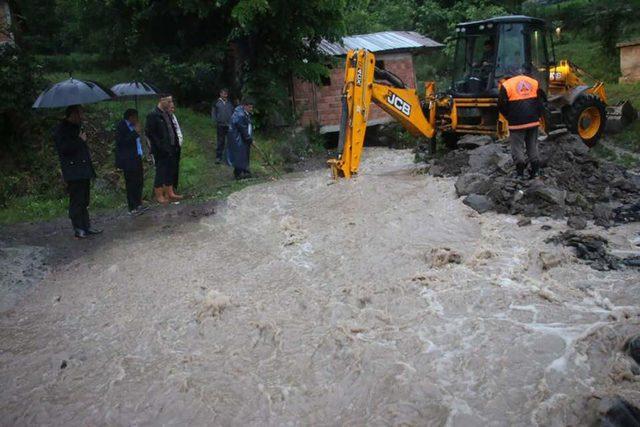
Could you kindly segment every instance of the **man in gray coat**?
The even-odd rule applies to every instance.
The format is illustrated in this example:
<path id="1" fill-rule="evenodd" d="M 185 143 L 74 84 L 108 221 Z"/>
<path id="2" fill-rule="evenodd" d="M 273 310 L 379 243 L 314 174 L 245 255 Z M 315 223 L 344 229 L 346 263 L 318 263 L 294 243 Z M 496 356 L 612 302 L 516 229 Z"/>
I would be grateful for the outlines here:
<path id="1" fill-rule="evenodd" d="M 224 88 L 220 90 L 218 99 L 212 106 L 211 114 L 212 120 L 216 121 L 217 129 L 216 163 L 216 164 L 220 164 L 222 160 L 231 117 L 234 111 L 234 107 L 232 103 L 228 98 L 228 90 Z"/>

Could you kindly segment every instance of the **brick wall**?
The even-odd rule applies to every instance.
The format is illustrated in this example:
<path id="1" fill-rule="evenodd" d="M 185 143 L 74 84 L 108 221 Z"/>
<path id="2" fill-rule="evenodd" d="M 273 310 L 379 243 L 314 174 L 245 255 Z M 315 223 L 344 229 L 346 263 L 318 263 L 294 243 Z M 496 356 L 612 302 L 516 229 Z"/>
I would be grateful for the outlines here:
<path id="1" fill-rule="evenodd" d="M 299 116 L 299 122 L 303 127 L 313 123 L 320 126 L 321 130 L 330 131 L 336 130 L 339 125 L 341 108 L 340 103 L 342 89 L 344 82 L 344 62 L 339 62 L 337 66 L 333 69 L 330 77 L 331 85 L 316 86 L 308 82 L 297 80 L 293 81 L 293 87 L 296 110 Z M 410 53 L 402 54 L 376 55 L 376 61 L 384 61 L 384 68 L 398 75 L 405 83 L 409 87 L 415 88 L 416 84 L 412 57 Z M 369 121 L 378 120 L 393 120 L 383 110 L 372 104 L 372 109 L 369 115 Z"/>

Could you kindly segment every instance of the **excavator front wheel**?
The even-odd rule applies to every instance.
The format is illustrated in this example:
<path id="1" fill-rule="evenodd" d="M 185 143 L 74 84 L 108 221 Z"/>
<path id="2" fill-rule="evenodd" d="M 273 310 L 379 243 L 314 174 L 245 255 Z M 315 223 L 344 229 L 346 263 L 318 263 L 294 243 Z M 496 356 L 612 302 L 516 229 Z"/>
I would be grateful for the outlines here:
<path id="1" fill-rule="evenodd" d="M 603 133 L 606 123 L 606 111 L 605 104 L 596 96 L 591 94 L 587 94 L 579 97 L 570 108 L 569 115 L 569 124 L 572 131 L 578 134 L 585 144 L 590 147 L 595 146 Z"/>

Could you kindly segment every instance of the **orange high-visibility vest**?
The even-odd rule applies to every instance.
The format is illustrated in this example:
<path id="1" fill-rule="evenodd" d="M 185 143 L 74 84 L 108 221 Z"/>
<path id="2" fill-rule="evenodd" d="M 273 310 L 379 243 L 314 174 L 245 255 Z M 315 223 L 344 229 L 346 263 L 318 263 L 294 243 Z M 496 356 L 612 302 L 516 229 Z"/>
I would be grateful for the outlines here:
<path id="1" fill-rule="evenodd" d="M 509 129 L 515 130 L 531 128 L 539 126 L 539 120 L 541 113 L 541 102 L 538 96 L 539 83 L 536 80 L 525 75 L 518 75 L 503 82 L 502 87 L 506 94 L 507 102 L 505 115 L 509 125 Z"/>

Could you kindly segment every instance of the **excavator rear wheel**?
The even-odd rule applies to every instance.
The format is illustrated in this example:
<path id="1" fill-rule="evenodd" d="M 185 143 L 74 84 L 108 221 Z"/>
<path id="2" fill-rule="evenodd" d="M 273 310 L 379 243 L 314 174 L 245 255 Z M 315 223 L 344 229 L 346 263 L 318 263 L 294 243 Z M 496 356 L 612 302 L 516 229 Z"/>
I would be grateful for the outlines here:
<path id="1" fill-rule="evenodd" d="M 606 123 L 606 108 L 604 103 L 596 96 L 592 94 L 583 94 L 573 104 L 568 112 L 568 124 L 572 132 L 576 133 L 587 146 L 591 147 L 595 146 L 604 131 Z"/>

